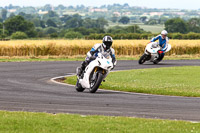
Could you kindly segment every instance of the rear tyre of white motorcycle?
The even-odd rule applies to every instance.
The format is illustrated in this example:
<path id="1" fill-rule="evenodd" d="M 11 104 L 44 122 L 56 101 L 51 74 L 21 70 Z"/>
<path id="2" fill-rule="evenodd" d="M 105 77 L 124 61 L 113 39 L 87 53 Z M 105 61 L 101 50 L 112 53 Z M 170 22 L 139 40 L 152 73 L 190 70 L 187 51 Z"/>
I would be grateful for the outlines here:
<path id="1" fill-rule="evenodd" d="M 103 74 L 102 73 L 98 73 L 96 82 L 95 83 L 89 90 L 90 93 L 95 93 L 101 84 L 101 83 L 103 79 Z"/>
<path id="2" fill-rule="evenodd" d="M 156 60 L 157 61 L 153 61 L 154 64 L 158 64 L 160 62 Z"/>
<path id="3" fill-rule="evenodd" d="M 79 79 L 77 79 L 76 87 L 75 87 L 78 92 L 82 92 L 86 89 L 84 88 L 83 88 L 79 82 Z"/>
<path id="4" fill-rule="evenodd" d="M 160 58 L 155 60 L 155 61 L 152 63 L 157 64 L 163 60 L 164 56 L 160 57 Z"/>
<path id="5" fill-rule="evenodd" d="M 140 58 L 138 62 L 139 64 L 143 64 L 146 60 L 147 56 L 146 54 L 143 54 Z"/>

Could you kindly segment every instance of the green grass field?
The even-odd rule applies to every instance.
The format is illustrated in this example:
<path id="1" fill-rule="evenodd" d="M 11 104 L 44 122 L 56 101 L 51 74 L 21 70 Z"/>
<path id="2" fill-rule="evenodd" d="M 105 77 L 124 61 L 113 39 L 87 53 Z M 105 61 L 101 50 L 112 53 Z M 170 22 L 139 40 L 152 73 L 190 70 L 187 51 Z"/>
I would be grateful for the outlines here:
<path id="1" fill-rule="evenodd" d="M 200 97 L 200 77 L 199 75 L 200 71 L 200 67 L 198 66 L 189 66 L 185 67 L 177 67 L 163 68 L 145 69 L 133 70 L 114 72 L 110 73 L 106 79 L 106 81 L 100 88 L 111 90 L 142 93 L 155 94 L 166 95 L 181 96 L 196 97 Z M 67 77 L 66 81 L 64 82 L 71 84 L 75 84 L 76 80 L 75 76 L 71 77 Z"/>
<path id="2" fill-rule="evenodd" d="M 164 31 L 165 26 L 164 28 L 164 25 L 147 25 L 140 23 L 131 23 L 127 24 L 115 23 L 110 22 L 109 25 L 108 29 L 109 27 L 120 26 L 124 27 L 128 26 L 135 25 L 135 24 L 139 26 L 140 28 L 145 29 L 143 30 L 148 32 L 149 31 L 153 33 L 160 33 L 163 29 Z"/>
<path id="3" fill-rule="evenodd" d="M 77 132 L 86 133 L 186 133 L 190 132 L 199 133 L 200 131 L 200 123 L 194 122 L 180 121 L 166 120 L 162 120 L 146 119 L 140 118 L 118 117 L 96 116 L 83 116 L 79 115 L 61 114 L 34 113 L 24 112 L 14 112 L 0 111 L 0 132 L 3 133 L 79 133 Z"/>
<path id="4" fill-rule="evenodd" d="M 139 24 L 138 26 L 146 31 L 149 31 L 153 33 L 160 33 L 163 29 L 164 31 L 165 26 L 164 28 L 164 25 L 149 25 Z"/>

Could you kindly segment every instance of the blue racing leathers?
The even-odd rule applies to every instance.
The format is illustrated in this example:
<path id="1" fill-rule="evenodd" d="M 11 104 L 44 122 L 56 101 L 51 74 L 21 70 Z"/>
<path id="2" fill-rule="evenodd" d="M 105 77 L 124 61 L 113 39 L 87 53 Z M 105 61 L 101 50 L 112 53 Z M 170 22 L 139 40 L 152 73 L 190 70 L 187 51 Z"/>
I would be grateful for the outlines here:
<path id="1" fill-rule="evenodd" d="M 162 50 L 164 54 L 166 50 L 167 50 L 169 41 L 168 37 L 164 38 L 162 38 L 162 35 L 158 35 L 157 37 L 152 38 L 151 42 L 154 42 L 158 40 L 158 44 L 161 48 L 161 52 Z"/>

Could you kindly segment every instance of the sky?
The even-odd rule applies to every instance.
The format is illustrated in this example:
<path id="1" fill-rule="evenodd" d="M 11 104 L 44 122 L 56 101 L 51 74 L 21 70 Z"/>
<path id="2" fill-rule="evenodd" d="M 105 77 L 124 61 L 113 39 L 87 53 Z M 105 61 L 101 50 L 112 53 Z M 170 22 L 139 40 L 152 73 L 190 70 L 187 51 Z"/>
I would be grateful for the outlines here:
<path id="1" fill-rule="evenodd" d="M 127 3 L 131 6 L 136 6 L 152 8 L 168 8 L 187 9 L 200 9 L 200 0 L 0 0 L 0 6 L 3 7 L 9 5 L 9 4 L 21 6 L 43 6 L 46 4 L 50 4 L 56 6 L 60 4 L 62 4 L 66 6 L 72 5 L 74 6 L 84 4 L 82 5 L 89 6 L 98 6 L 111 4 L 116 3 L 122 4 Z"/>

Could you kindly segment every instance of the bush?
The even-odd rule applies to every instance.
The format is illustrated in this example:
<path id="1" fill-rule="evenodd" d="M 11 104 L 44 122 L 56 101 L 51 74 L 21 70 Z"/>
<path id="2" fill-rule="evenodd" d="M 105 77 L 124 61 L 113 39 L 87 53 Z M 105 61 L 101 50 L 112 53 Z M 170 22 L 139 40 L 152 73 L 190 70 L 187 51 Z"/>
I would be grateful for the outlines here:
<path id="1" fill-rule="evenodd" d="M 116 34 L 106 33 L 104 34 L 91 34 L 87 36 L 85 36 L 85 39 L 91 40 L 92 39 L 98 40 L 103 38 L 105 35 L 109 35 L 115 39 L 131 39 L 129 40 L 134 39 L 138 40 L 141 39 L 149 39 L 149 40 L 154 37 L 155 37 L 160 34 L 144 33 L 141 34 L 137 33 L 124 33 Z M 168 34 L 168 37 L 171 39 L 178 39 L 182 40 L 187 39 L 189 40 L 200 39 L 200 33 L 191 33 L 193 32 L 186 34 L 176 33 L 172 33 Z"/>
<path id="2" fill-rule="evenodd" d="M 57 33 L 58 29 L 53 27 L 47 27 L 49 28 L 45 28 L 44 31 L 44 32 L 46 35 L 54 33 Z"/>
<path id="3" fill-rule="evenodd" d="M 56 33 L 52 33 L 51 35 L 50 33 L 50 38 L 58 38 L 58 34 Z"/>
<path id="4" fill-rule="evenodd" d="M 0 29 L 0 39 L 3 39 L 7 37 L 8 35 L 9 34 L 7 30 L 4 31 L 4 35 L 3 33 L 3 29 Z"/>
<path id="5" fill-rule="evenodd" d="M 70 31 L 71 32 L 67 32 L 65 35 L 65 38 L 70 39 L 75 39 L 75 38 L 79 39 L 83 37 L 83 35 L 82 34 L 78 32 Z"/>
<path id="6" fill-rule="evenodd" d="M 187 34 L 186 33 L 184 38 L 192 40 L 193 39 L 200 39 L 200 34 L 195 33 L 191 32 Z"/>
<path id="7" fill-rule="evenodd" d="M 29 38 L 32 38 L 37 36 L 37 31 L 35 30 L 30 30 L 25 32 Z"/>
<path id="8" fill-rule="evenodd" d="M 24 39 L 28 38 L 27 34 L 23 32 L 18 31 L 18 32 L 13 33 L 11 36 L 12 39 Z"/>
<path id="9" fill-rule="evenodd" d="M 183 39 L 183 34 L 179 33 L 174 33 L 172 37 L 174 39 Z"/>
<path id="10" fill-rule="evenodd" d="M 140 37 L 142 39 L 149 39 L 149 34 L 141 34 Z"/>

